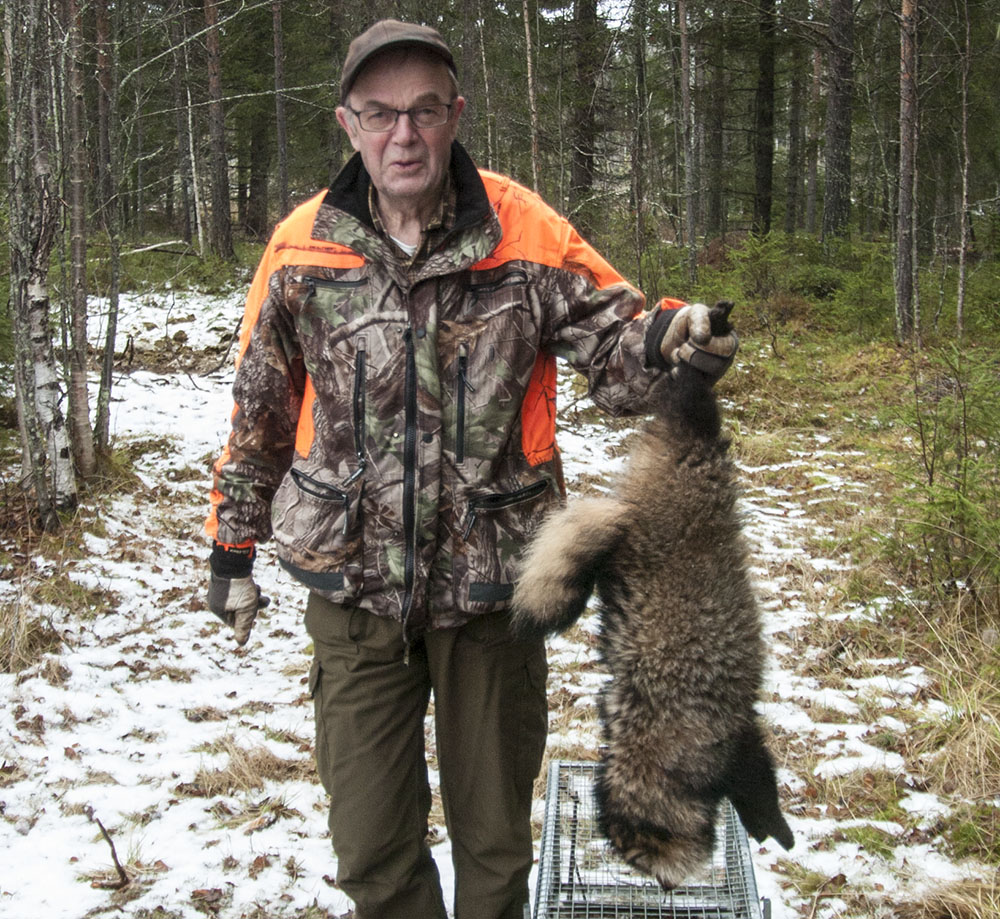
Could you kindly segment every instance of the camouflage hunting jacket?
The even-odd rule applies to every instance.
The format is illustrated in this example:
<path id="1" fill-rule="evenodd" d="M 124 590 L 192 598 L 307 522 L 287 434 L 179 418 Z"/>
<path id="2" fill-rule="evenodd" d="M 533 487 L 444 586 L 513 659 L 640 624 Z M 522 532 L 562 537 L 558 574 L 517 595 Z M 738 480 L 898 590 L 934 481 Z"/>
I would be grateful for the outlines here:
<path id="1" fill-rule="evenodd" d="M 329 189 L 298 208 L 275 229 L 250 289 L 241 334 L 231 435 L 217 463 L 208 532 L 222 544 L 244 545 L 274 537 L 280 562 L 299 582 L 334 601 L 400 619 L 408 639 L 428 628 L 446 628 L 509 605 L 519 552 L 546 508 L 561 500 L 561 477 L 555 439 L 555 358 L 564 359 L 588 378 L 592 399 L 613 415 L 642 411 L 651 388 L 669 379 L 657 349 L 646 349 L 654 314 L 644 312 L 644 298 L 539 197 L 507 178 L 477 169 L 458 143 L 451 159 L 457 211 L 448 237 L 413 267 L 374 228 L 368 205 L 369 178 L 356 155 Z"/>

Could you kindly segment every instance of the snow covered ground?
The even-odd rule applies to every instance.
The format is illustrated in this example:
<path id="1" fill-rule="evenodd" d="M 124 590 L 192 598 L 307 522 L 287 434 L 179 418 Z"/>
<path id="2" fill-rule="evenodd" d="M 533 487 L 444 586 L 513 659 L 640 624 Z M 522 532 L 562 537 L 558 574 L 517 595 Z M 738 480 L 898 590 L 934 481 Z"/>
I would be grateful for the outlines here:
<path id="1" fill-rule="evenodd" d="M 25 566 L 0 570 L 0 601 L 44 617 L 61 638 L 61 647 L 21 674 L 0 674 L 6 704 L 0 714 L 0 916 L 22 919 L 123 915 L 135 918 L 341 916 L 352 906 L 334 884 L 335 866 L 326 825 L 326 797 L 312 769 L 312 710 L 305 683 L 311 654 L 301 621 L 303 594 L 263 548 L 255 573 L 271 600 L 245 649 L 238 649 L 204 606 L 207 546 L 202 529 L 212 462 L 225 438 L 230 407 L 228 363 L 221 372 L 134 370 L 117 378 L 113 414 L 116 445 L 135 453 L 141 485 L 88 506 L 84 542 L 38 555 Z M 810 557 L 803 546 L 816 529 L 815 508 L 831 490 L 866 501 L 864 485 L 851 479 L 849 458 L 833 455 L 814 437 L 788 458 L 808 471 L 810 486 L 794 491 L 765 485 L 759 469 L 747 469 L 746 511 L 773 658 L 760 710 L 780 738 L 780 781 L 797 846 L 787 854 L 771 843 L 752 847 L 760 895 L 770 900 L 773 919 L 874 915 L 929 885 L 963 877 L 977 868 L 955 864 L 940 853 L 932 833 L 914 834 L 896 820 L 883 820 L 876 827 L 889 841 L 888 852 L 872 853 L 846 829 L 873 822 L 811 804 L 800 761 L 808 756 L 815 779 L 833 781 L 889 773 L 906 785 L 902 757 L 870 742 L 877 733 L 906 731 L 899 710 L 932 707 L 921 692 L 929 677 L 902 659 L 864 661 L 866 674 L 830 686 L 802 666 L 819 653 L 804 643 L 803 630 L 818 615 L 867 616 L 865 609 L 817 610 L 826 572 L 850 560 Z M 223 356 L 241 309 L 241 296 L 199 297 L 166 293 L 132 297 L 122 303 L 120 350 L 130 338 L 137 353 L 201 370 Z M 596 748 L 599 737 L 593 699 L 601 681 L 583 631 L 551 643 L 552 756 Z M 570 486 L 598 487 L 621 466 L 624 428 L 609 432 L 572 419 L 560 436 Z M 949 803 L 907 787 L 900 806 L 928 829 Z M 447 889 L 452 878 L 447 835 L 441 825 L 434 851 Z M 809 871 L 831 882 L 804 896 L 789 877 Z M 854 892 L 870 893 L 871 910 L 848 907 L 843 878 Z M 132 882 L 119 891 L 110 841 Z M 69 615 L 45 584 L 59 583 L 76 611 Z M 195 362 L 190 347 L 214 348 L 212 360 Z"/>

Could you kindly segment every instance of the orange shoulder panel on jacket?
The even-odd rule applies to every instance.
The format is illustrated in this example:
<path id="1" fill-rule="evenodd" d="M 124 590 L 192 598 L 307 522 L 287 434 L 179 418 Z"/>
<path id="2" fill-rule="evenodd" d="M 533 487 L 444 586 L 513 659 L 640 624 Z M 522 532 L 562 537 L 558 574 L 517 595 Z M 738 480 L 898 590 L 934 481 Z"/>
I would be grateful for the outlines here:
<path id="1" fill-rule="evenodd" d="M 237 366 L 248 345 L 251 333 L 258 319 L 261 307 L 267 296 L 270 279 L 276 271 L 291 264 L 304 264 L 335 269 L 354 268 L 364 265 L 363 257 L 345 246 L 313 239 L 311 235 L 316 216 L 326 194 L 325 190 L 295 209 L 277 225 L 259 264 L 248 293 L 241 330 L 239 348 L 236 360 Z"/>
<path id="2" fill-rule="evenodd" d="M 599 290 L 619 283 L 632 287 L 598 252 L 583 239 L 566 219 L 561 216 L 537 194 L 505 176 L 482 170 L 480 174 L 490 201 L 499 218 L 502 230 L 502 239 L 490 256 L 473 266 L 473 270 L 493 268 L 511 260 L 523 260 L 554 268 L 564 269 L 584 276 Z"/>

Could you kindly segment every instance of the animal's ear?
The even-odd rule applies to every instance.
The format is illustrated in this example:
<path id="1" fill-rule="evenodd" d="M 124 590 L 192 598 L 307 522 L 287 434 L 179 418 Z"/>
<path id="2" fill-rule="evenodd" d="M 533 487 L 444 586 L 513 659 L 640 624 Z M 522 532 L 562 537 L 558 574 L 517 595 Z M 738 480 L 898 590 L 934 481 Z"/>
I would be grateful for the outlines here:
<path id="1" fill-rule="evenodd" d="M 748 833 L 760 843 L 770 835 L 786 850 L 792 849 L 795 837 L 780 811 L 777 784 L 773 762 L 757 723 L 752 721 L 739 735 L 734 745 L 723 791 L 730 799 Z"/>
<path id="2" fill-rule="evenodd" d="M 735 304 L 731 301 L 725 300 L 719 300 L 709 311 L 710 330 L 713 337 L 723 337 L 729 335 L 733 330 L 731 323 L 729 321 L 729 316 Z"/>

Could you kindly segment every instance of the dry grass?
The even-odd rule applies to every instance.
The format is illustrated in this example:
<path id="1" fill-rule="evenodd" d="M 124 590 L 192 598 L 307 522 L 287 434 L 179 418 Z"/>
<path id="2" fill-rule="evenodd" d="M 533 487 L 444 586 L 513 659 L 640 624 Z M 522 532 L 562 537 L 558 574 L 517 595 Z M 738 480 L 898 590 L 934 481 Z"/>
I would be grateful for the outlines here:
<path id="1" fill-rule="evenodd" d="M 223 801 L 219 801 L 210 808 L 210 812 L 218 819 L 221 827 L 232 828 L 242 827 L 246 836 L 270 827 L 281 819 L 302 818 L 301 812 L 289 806 L 282 795 L 274 797 L 266 797 L 235 811 Z"/>
<path id="2" fill-rule="evenodd" d="M 926 750 L 925 767 L 934 789 L 940 793 L 971 799 L 987 799 L 1000 795 L 1000 685 L 993 638 L 970 630 L 957 615 L 949 619 L 925 620 L 933 645 L 927 649 L 928 669 L 935 674 L 943 698 L 953 714 L 925 733 Z"/>
<path id="3" fill-rule="evenodd" d="M 897 907 L 895 913 L 896 919 L 1000 919 L 1000 887 L 995 879 L 986 881 L 971 880 L 948 886 L 940 890 L 933 891 L 919 900 L 902 904 Z"/>
<path id="4" fill-rule="evenodd" d="M 899 805 L 899 801 L 908 792 L 905 780 L 900 776 L 885 770 L 856 770 L 845 775 L 826 778 L 812 776 L 809 781 L 810 792 L 806 794 L 818 803 L 828 805 L 829 815 L 839 819 L 865 819 L 903 822 L 908 820 L 906 813 Z"/>
<path id="5" fill-rule="evenodd" d="M 62 643 L 59 635 L 48 621 L 34 612 L 37 607 L 31 587 L 23 587 L 11 602 L 0 604 L 0 672 L 19 673 L 40 662 L 45 654 L 58 650 Z"/>
<path id="6" fill-rule="evenodd" d="M 240 746 L 234 738 L 226 736 L 213 745 L 213 752 L 228 754 L 229 760 L 225 767 L 218 769 L 201 768 L 191 782 L 177 786 L 177 793 L 193 796 L 208 797 L 261 790 L 266 782 L 317 781 L 314 764 L 311 759 L 284 759 L 262 746 L 247 748 Z"/>

